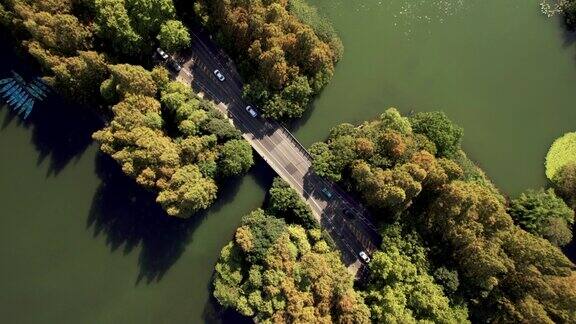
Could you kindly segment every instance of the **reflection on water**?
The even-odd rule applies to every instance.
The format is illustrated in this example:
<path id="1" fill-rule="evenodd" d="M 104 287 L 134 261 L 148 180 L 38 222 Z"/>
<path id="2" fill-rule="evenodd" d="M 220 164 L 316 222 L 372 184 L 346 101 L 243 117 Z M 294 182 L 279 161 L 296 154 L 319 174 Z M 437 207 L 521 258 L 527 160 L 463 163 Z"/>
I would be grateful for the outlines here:
<path id="1" fill-rule="evenodd" d="M 0 312 L 7 323 L 159 323 L 201 323 L 241 322 L 235 312 L 223 312 L 210 296 L 212 272 L 221 249 L 230 239 L 242 216 L 261 205 L 265 191 L 272 179 L 272 172 L 261 160 L 248 176 L 229 180 L 221 185 L 217 202 L 208 210 L 185 220 L 170 218 L 155 202 L 155 193 L 144 190 L 122 172 L 119 166 L 109 157 L 99 152 L 91 137 L 93 132 L 102 127 L 102 121 L 88 109 L 64 101 L 55 94 L 37 106 L 25 122 L 4 107 L 0 107 L 0 200 L 2 207 L 0 222 L 0 257 L 6 262 L 0 270 Z M 0 76 L 7 75 L 13 69 L 27 78 L 38 76 L 37 66 L 27 56 L 15 54 L 9 39 L 0 34 L 1 59 Z"/>
<path id="2" fill-rule="evenodd" d="M 124 175 L 116 162 L 103 153 L 98 153 L 96 160 L 96 173 L 102 182 L 96 192 L 87 222 L 87 226 L 93 230 L 94 236 L 104 235 L 112 253 L 121 247 L 123 254 L 128 254 L 138 247 L 140 251 L 138 259 L 139 271 L 136 283 L 144 279 L 148 283 L 159 281 L 170 267 L 179 259 L 189 241 L 191 233 L 202 218 L 198 217 L 186 220 L 167 217 L 164 211 L 155 201 L 155 194 L 147 191 L 138 186 L 134 180 Z"/>

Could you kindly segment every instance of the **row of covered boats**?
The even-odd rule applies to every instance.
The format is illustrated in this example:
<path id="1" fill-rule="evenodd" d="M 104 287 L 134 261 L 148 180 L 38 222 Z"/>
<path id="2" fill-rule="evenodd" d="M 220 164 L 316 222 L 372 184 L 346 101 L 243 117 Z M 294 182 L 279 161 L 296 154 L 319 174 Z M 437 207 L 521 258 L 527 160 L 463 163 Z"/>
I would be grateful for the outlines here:
<path id="1" fill-rule="evenodd" d="M 26 119 L 32 111 L 35 102 L 44 100 L 47 96 L 50 90 L 41 78 L 35 78 L 30 82 L 26 82 L 20 75 L 13 71 L 12 72 L 12 77 L 3 79 L 0 79 L 0 96 L 7 105 L 17 114 Z"/>

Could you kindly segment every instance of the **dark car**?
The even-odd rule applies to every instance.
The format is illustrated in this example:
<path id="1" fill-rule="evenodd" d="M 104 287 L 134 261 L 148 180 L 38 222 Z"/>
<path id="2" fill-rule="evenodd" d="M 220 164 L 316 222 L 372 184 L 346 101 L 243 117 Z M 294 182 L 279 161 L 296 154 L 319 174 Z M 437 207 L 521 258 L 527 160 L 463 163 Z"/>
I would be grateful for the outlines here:
<path id="1" fill-rule="evenodd" d="M 173 59 L 169 59 L 167 63 L 168 67 L 174 71 L 175 72 L 180 72 L 182 68 L 179 63 L 175 60 Z"/>
<path id="2" fill-rule="evenodd" d="M 355 216 L 354 212 L 351 209 L 347 208 L 343 210 L 343 213 L 345 217 L 349 219 L 353 219 Z"/>
<path id="3" fill-rule="evenodd" d="M 325 187 L 320 191 L 327 197 L 325 198 L 331 199 L 333 195 L 331 191 L 327 188 Z"/>

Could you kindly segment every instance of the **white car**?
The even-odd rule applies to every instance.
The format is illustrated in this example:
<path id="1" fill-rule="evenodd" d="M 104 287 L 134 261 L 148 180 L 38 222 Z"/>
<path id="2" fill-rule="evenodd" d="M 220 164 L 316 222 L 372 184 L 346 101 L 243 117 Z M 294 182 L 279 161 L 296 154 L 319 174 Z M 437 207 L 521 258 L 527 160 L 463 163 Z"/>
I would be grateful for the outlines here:
<path id="1" fill-rule="evenodd" d="M 371 260 L 367 254 L 363 251 L 362 250 L 359 254 L 360 258 L 366 263 L 369 263 Z"/>
<path id="2" fill-rule="evenodd" d="M 217 69 L 213 71 L 214 75 L 222 82 L 225 81 L 225 78 L 223 74 Z"/>
<path id="3" fill-rule="evenodd" d="M 248 106 L 245 108 L 248 113 L 254 118 L 257 118 L 258 116 L 258 114 L 256 110 L 251 106 Z"/>
<path id="4" fill-rule="evenodd" d="M 164 52 L 161 48 L 157 48 L 156 50 L 158 54 L 163 60 L 167 60 L 169 56 L 168 54 Z"/>

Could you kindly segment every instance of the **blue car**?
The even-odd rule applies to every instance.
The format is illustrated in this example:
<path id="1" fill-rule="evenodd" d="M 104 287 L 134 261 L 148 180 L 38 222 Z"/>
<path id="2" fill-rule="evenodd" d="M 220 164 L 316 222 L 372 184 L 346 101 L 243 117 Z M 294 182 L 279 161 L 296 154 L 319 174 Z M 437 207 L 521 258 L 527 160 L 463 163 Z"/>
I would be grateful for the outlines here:
<path id="1" fill-rule="evenodd" d="M 324 195 L 329 199 L 331 199 L 333 195 L 328 188 L 325 187 L 321 190 Z"/>

